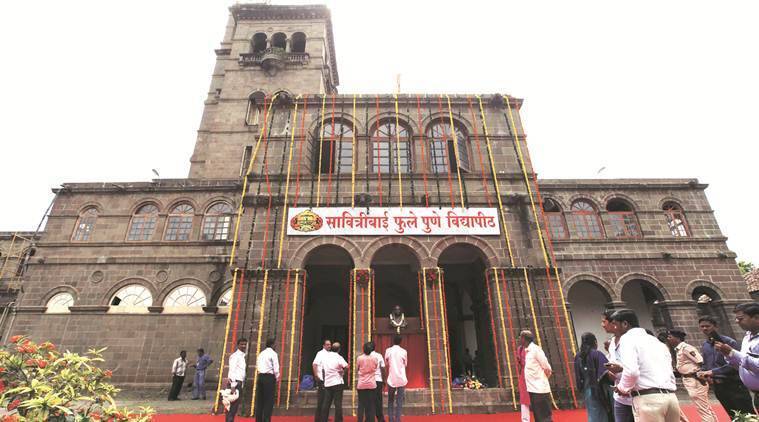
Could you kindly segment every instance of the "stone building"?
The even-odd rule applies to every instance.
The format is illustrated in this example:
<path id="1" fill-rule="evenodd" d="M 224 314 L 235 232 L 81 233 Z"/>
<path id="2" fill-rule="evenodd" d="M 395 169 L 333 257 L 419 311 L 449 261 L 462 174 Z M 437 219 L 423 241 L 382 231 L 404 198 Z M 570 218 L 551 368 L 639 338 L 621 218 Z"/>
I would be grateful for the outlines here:
<path id="1" fill-rule="evenodd" d="M 704 184 L 692 179 L 536 180 L 519 114 L 522 100 L 501 94 L 474 96 L 337 94 L 339 82 L 329 9 L 322 6 L 284 6 L 235 4 L 217 58 L 187 178 L 130 183 L 69 183 L 59 189 L 46 226 L 28 260 L 9 333 L 24 333 L 75 350 L 107 345 L 106 361 L 119 363 L 113 379 L 123 385 L 162 385 L 177 350 L 203 347 L 219 361 L 238 337 L 251 341 L 249 364 L 266 337 L 276 337 L 283 373 L 277 404 L 280 412 L 305 413 L 313 406 L 312 393 L 298 390 L 323 337 L 344 341 L 346 356 L 355 355 L 362 342 L 373 338 L 383 348 L 395 332 L 387 320 L 394 304 L 402 305 L 407 326 L 401 332 L 412 359 L 407 406 L 412 413 L 482 412 L 510 409 L 516 396 L 513 355 L 519 329 L 534 329 L 554 366 L 553 386 L 558 404 L 574 405 L 571 362 L 578 334 L 589 330 L 604 338 L 597 323 L 604 308 L 632 307 L 649 329 L 681 326 L 696 337 L 697 315 L 707 313 L 721 316 L 730 334 L 732 305 L 748 299 L 747 289 L 706 198 Z M 464 368 L 465 354 L 476 354 L 476 370 L 490 388 L 483 392 L 457 390 L 451 384 Z"/>

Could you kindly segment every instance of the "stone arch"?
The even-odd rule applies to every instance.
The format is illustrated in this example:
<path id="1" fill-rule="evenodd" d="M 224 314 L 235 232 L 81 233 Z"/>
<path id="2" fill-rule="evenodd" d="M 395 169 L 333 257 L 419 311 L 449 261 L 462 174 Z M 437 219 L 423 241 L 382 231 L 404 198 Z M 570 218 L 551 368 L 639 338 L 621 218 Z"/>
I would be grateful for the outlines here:
<path id="1" fill-rule="evenodd" d="M 111 300 L 115 294 L 122 288 L 128 285 L 137 284 L 142 286 L 148 289 L 153 300 L 153 306 L 161 306 L 156 304 L 156 299 L 159 295 L 159 292 L 151 281 L 143 277 L 134 276 L 125 278 L 117 282 L 109 289 L 101 300 L 101 305 L 110 306 Z"/>
<path id="2" fill-rule="evenodd" d="M 607 210 L 608 204 L 611 200 L 618 199 L 628 203 L 632 209 L 633 212 L 637 212 L 640 210 L 640 206 L 630 197 L 621 193 L 615 192 L 605 196 L 602 201 L 604 205 L 603 210 Z"/>
<path id="3" fill-rule="evenodd" d="M 79 297 L 78 291 L 75 287 L 68 285 L 58 285 L 53 288 L 46 293 L 42 298 L 39 303 L 40 306 L 46 306 L 48 302 L 51 298 L 57 294 L 62 293 L 69 293 L 73 296 L 74 300 L 74 305 L 78 305 L 77 301 Z"/>
<path id="4" fill-rule="evenodd" d="M 296 269 L 302 269 L 310 253 L 321 245 L 330 245 L 342 248 L 348 253 L 353 261 L 356 268 L 362 268 L 360 265 L 362 254 L 361 249 L 351 240 L 346 237 L 340 236 L 319 236 L 310 239 L 301 244 L 289 260 L 289 268 Z"/>
<path id="5" fill-rule="evenodd" d="M 370 266 L 374 256 L 378 250 L 384 246 L 392 244 L 400 244 L 408 247 L 415 256 L 422 267 L 430 267 L 435 265 L 435 261 L 431 257 L 428 250 L 422 242 L 414 238 L 403 236 L 401 237 L 381 237 L 371 242 L 364 248 L 362 253 L 359 255 L 359 259 L 354 261 L 356 264 L 356 268 L 367 268 Z"/>
<path id="6" fill-rule="evenodd" d="M 155 205 L 158 209 L 159 214 L 164 213 L 165 207 L 161 201 L 154 197 L 146 197 L 134 202 L 129 211 L 130 216 L 132 216 L 142 207 L 146 205 L 151 204 Z"/>
<path id="7" fill-rule="evenodd" d="M 104 208 L 102 204 L 102 203 L 95 201 L 87 201 L 77 209 L 77 216 L 81 216 L 83 212 L 91 208 L 94 208 L 97 212 L 99 214 L 103 213 Z"/>
<path id="8" fill-rule="evenodd" d="M 197 208 L 197 214 L 205 215 L 210 207 L 220 202 L 224 202 L 230 205 L 235 211 L 237 207 L 235 201 L 231 198 L 223 196 L 218 195 L 211 198 L 204 203 L 201 208 Z"/>
<path id="9" fill-rule="evenodd" d="M 709 289 L 714 292 L 717 297 L 712 299 L 717 300 L 723 300 L 727 298 L 725 292 L 718 286 L 710 281 L 701 279 L 697 279 L 689 282 L 686 286 L 684 300 L 695 300 L 693 297 L 694 291 L 700 287 Z"/>
<path id="10" fill-rule="evenodd" d="M 349 123 L 357 137 L 363 136 L 364 131 L 364 127 L 359 120 L 349 113 L 336 111 L 334 118 L 335 122 L 342 121 Z M 332 119 L 331 114 L 330 116 L 326 116 L 321 119 L 315 118 L 308 124 L 309 128 L 307 134 L 318 134 L 319 129 L 322 125 L 331 123 Z"/>
<path id="11" fill-rule="evenodd" d="M 563 281 L 563 289 L 567 297 L 572 287 L 578 283 L 583 281 L 592 283 L 605 292 L 612 302 L 620 301 L 619 291 L 615 290 L 614 286 L 602 278 L 590 273 L 578 273 Z"/>
<path id="12" fill-rule="evenodd" d="M 370 116 L 369 120 L 365 123 L 368 130 L 369 136 L 371 136 L 378 123 L 384 121 L 390 121 L 395 123 L 396 114 L 398 117 L 398 121 L 399 125 L 405 128 L 409 134 L 410 139 L 411 138 L 417 135 L 416 131 L 415 120 L 410 116 L 402 112 L 397 113 L 389 111 L 381 112 L 377 115 Z"/>
<path id="13" fill-rule="evenodd" d="M 685 209 L 683 205 L 684 201 L 682 199 L 671 196 L 668 196 L 663 198 L 658 202 L 658 206 L 657 210 L 663 210 L 664 206 L 668 203 L 673 203 L 679 206 L 680 208 L 681 209 L 685 211 Z"/>
<path id="14" fill-rule="evenodd" d="M 576 194 L 571 196 L 567 202 L 568 206 L 565 211 L 571 211 L 571 206 L 579 200 L 583 200 L 589 202 L 595 209 L 598 214 L 603 209 L 599 206 L 599 202 L 590 196 L 583 194 Z"/>
<path id="15" fill-rule="evenodd" d="M 430 258 L 434 260 L 434 264 L 437 265 L 440 255 L 450 246 L 456 244 L 465 244 L 473 246 L 479 249 L 483 254 L 483 259 L 486 267 L 500 266 L 501 262 L 500 257 L 494 248 L 488 242 L 481 238 L 476 236 L 460 235 L 455 235 L 453 236 L 447 236 L 437 241 L 430 250 Z"/>
<path id="16" fill-rule="evenodd" d="M 217 306 L 218 301 L 221 297 L 228 289 L 232 287 L 232 278 L 228 278 L 211 291 L 211 293 L 208 297 L 207 306 Z"/>
<path id="17" fill-rule="evenodd" d="M 154 298 L 154 303 L 158 306 L 163 306 L 163 303 L 167 296 L 176 288 L 183 285 L 193 285 L 201 289 L 205 295 L 207 303 L 211 303 L 209 301 L 212 291 L 211 287 L 206 283 L 200 279 L 189 277 L 177 279 L 163 287 L 158 296 Z"/>
<path id="18" fill-rule="evenodd" d="M 181 204 L 186 203 L 192 206 L 194 210 L 193 215 L 197 215 L 201 214 L 202 210 L 198 206 L 195 200 L 191 198 L 186 196 L 182 196 L 174 199 L 171 201 L 165 211 L 167 215 L 170 214 L 173 208 Z"/>
<path id="19" fill-rule="evenodd" d="M 421 126 L 423 131 L 420 135 L 426 135 L 428 130 L 433 123 L 439 120 L 442 120 L 447 123 L 450 123 L 450 117 L 445 109 L 442 113 L 438 111 L 430 114 L 423 118 Z M 474 132 L 473 126 L 471 122 L 463 116 L 454 115 L 454 124 L 458 123 L 464 128 L 467 136 L 471 136 Z M 478 133 L 482 131 L 478 131 Z"/>
<path id="20" fill-rule="evenodd" d="M 569 208 L 565 202 L 560 198 L 557 196 L 552 195 L 554 194 L 550 194 L 546 195 L 541 195 L 543 202 L 544 203 L 549 200 L 554 202 L 560 209 L 562 213 L 563 213 L 569 210 Z"/>
<path id="21" fill-rule="evenodd" d="M 666 301 L 672 300 L 671 296 L 665 287 L 657 280 L 652 276 L 647 274 L 641 273 L 627 273 L 619 278 L 615 284 L 616 290 L 620 292 L 621 296 L 622 291 L 626 284 L 632 281 L 637 280 L 641 280 L 647 282 L 653 286 L 662 296 Z"/>

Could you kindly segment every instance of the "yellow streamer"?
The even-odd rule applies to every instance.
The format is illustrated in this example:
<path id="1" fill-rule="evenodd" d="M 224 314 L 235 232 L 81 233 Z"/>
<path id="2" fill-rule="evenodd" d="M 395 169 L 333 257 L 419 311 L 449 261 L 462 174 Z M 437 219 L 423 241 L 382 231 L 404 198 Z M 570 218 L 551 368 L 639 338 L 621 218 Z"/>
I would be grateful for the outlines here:
<path id="1" fill-rule="evenodd" d="M 236 281 L 238 270 L 237 267 L 234 271 L 231 290 L 229 308 L 225 329 L 225 335 L 224 346 L 222 351 L 217 388 L 216 395 L 214 401 L 214 413 L 218 412 L 219 395 L 221 390 L 223 374 L 224 364 L 229 336 L 229 331 L 230 325 L 236 290 Z"/>
<path id="2" fill-rule="evenodd" d="M 478 95 L 476 98 L 478 99 L 480 111 L 487 147 L 488 154 L 497 197 L 501 219 L 502 227 L 504 231 L 511 267 L 515 267 L 515 261 L 511 246 L 510 238 L 508 230 L 501 196 L 499 183 L 493 157 L 489 133 L 481 97 Z"/>
<path id="3" fill-rule="evenodd" d="M 517 409 L 516 394 L 513 382 L 513 376 L 510 359 L 510 353 L 507 338 L 507 334 L 504 318 L 503 304 L 498 273 L 497 267 L 492 267 L 495 278 L 496 288 L 498 300 L 500 319 L 500 323 L 502 331 L 502 334 L 506 357 L 509 376 L 509 382 L 512 395 L 513 406 L 515 410 Z"/>
<path id="4" fill-rule="evenodd" d="M 351 312 L 352 328 L 352 332 L 351 339 L 355 339 L 352 342 L 352 350 L 348 349 L 350 363 L 353 369 L 352 386 L 352 415 L 356 417 L 356 408 L 355 404 L 356 394 L 356 386 L 357 382 L 356 375 L 355 355 L 354 351 L 356 348 L 355 344 L 356 334 L 356 295 L 357 285 L 356 281 L 357 269 L 354 268 L 353 273 L 353 277 L 351 281 L 353 285 L 351 290 L 352 290 L 351 300 L 352 304 Z"/>
<path id="5" fill-rule="evenodd" d="M 264 117 L 264 124 L 263 124 L 253 153 L 244 178 L 242 191 L 239 202 L 234 232 L 232 249 L 230 255 L 230 261 L 228 267 L 233 268 L 239 236 L 240 223 L 244 208 L 244 197 L 247 192 L 248 176 L 251 172 L 259 149 L 260 144 L 267 127 L 268 115 L 274 104 L 274 101 L 280 93 L 275 93 L 271 99 L 270 105 Z"/>
<path id="6" fill-rule="evenodd" d="M 321 119 L 319 127 L 320 132 L 319 151 L 319 155 L 317 171 L 317 193 L 316 206 L 318 207 L 320 204 L 321 192 L 320 187 L 322 170 L 321 172 L 322 165 L 323 153 L 324 124 L 325 119 L 324 115 L 326 104 L 326 94 L 323 94 L 322 101 L 321 115 L 320 117 Z"/>
<path id="7" fill-rule="evenodd" d="M 530 200 L 533 216 L 535 220 L 539 239 L 546 267 L 550 269 L 550 262 L 541 227 L 534 199 L 527 172 L 525 163 L 520 144 L 519 138 L 508 96 L 505 101 L 507 105 L 509 120 L 514 136 L 521 168 Z M 557 268 L 554 266 L 555 273 L 557 278 L 556 282 L 560 294 L 562 306 L 571 346 L 572 354 L 576 354 L 576 347 L 564 296 L 563 291 Z"/>
<path id="8" fill-rule="evenodd" d="M 281 268 L 282 256 L 284 241 L 284 236 L 286 231 L 286 225 L 288 206 L 289 185 L 290 183 L 291 167 L 293 154 L 295 133 L 296 133 L 295 124 L 292 124 L 289 156 L 287 170 L 286 187 L 284 195 L 280 236 L 280 242 L 278 254 L 277 268 Z M 297 122 L 298 102 L 302 95 L 298 95 L 294 107 L 294 113 L 292 119 L 293 122 Z"/>
<path id="9" fill-rule="evenodd" d="M 256 357 L 260 352 L 260 344 L 262 335 L 263 327 L 263 319 L 265 307 L 266 299 L 266 291 L 268 284 L 268 279 L 269 271 L 267 268 L 264 272 L 263 288 L 262 297 L 259 315 L 259 323 L 257 335 L 256 352 Z M 255 398 L 257 386 L 258 369 L 256 366 L 255 370 L 253 382 L 251 406 L 251 411 L 250 415 L 251 417 L 255 416 Z"/>
<path id="10" fill-rule="evenodd" d="M 534 305 L 527 268 L 523 268 L 525 280 L 525 283 L 529 301 L 531 314 L 533 319 L 533 323 L 534 327 L 537 345 L 542 347 L 542 344 L 538 327 L 537 323 L 537 319 L 534 308 Z M 557 404 L 551 391 L 549 392 L 552 404 L 554 408 L 558 410 Z"/>
<path id="11" fill-rule="evenodd" d="M 431 409 L 433 414 L 435 413 L 434 398 L 434 388 L 433 371 L 431 353 L 429 322 L 430 315 L 429 314 L 426 281 L 426 268 L 422 268 L 423 282 L 423 288 L 425 320 L 425 328 L 427 343 L 428 356 L 429 378 L 430 389 Z"/>
<path id="12" fill-rule="evenodd" d="M 398 176 L 399 190 L 399 206 L 402 210 L 403 206 L 403 192 L 402 177 L 400 155 L 400 143 L 399 112 L 398 99 L 397 94 L 393 94 L 394 98 L 395 108 L 395 115 L 396 125 L 395 129 L 396 135 L 396 159 Z"/>
<path id="13" fill-rule="evenodd" d="M 295 324 L 297 313 L 297 306 L 299 278 L 299 269 L 296 269 L 295 280 L 295 290 L 293 296 L 293 307 L 291 321 L 290 349 L 289 353 L 288 370 L 287 395 L 286 396 L 286 409 L 289 409 L 292 380 L 292 369 L 293 353 L 295 329 Z M 299 380 L 295 381 L 299 383 Z"/>
<path id="14" fill-rule="evenodd" d="M 442 270 L 438 267 L 436 267 L 439 277 L 438 276 L 439 290 L 439 296 L 441 307 L 441 315 L 443 334 L 444 351 L 446 372 L 445 376 L 447 387 L 449 409 L 449 413 L 453 413 L 450 380 L 450 371 L 449 364 L 448 345 L 447 340 L 448 336 L 447 323 L 447 319 L 445 316 L 445 303 L 443 297 L 443 292 L 444 284 L 442 280 L 443 276 Z"/>
<path id="15" fill-rule="evenodd" d="M 356 130 L 355 123 L 352 132 L 352 153 L 351 182 L 351 208 L 355 207 L 355 184 L 356 164 L 357 160 L 356 155 Z M 353 96 L 353 113 L 352 115 L 355 119 L 356 113 L 356 93 Z"/>
<path id="16" fill-rule="evenodd" d="M 450 126 L 451 132 L 453 137 L 454 153 L 456 161 L 456 168 L 459 187 L 459 193 L 462 210 L 465 206 L 463 196 L 463 188 L 460 170 L 460 165 L 458 147 L 457 137 L 452 114 L 451 103 L 450 97 L 446 94 L 447 101 L 449 114 Z"/>

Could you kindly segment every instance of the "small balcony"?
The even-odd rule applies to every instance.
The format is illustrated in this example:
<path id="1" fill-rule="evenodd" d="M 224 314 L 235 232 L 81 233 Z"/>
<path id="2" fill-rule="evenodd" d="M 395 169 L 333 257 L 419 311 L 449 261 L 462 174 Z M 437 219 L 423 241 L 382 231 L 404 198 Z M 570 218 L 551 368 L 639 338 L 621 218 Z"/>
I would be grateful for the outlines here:
<path id="1" fill-rule="evenodd" d="M 280 69 L 287 65 L 303 65 L 308 64 L 310 57 L 308 53 L 302 52 L 288 52 L 281 48 L 274 47 L 270 47 L 262 51 L 253 53 L 246 53 L 240 54 L 239 63 L 242 67 L 256 66 L 260 66 L 266 70 L 274 68 Z"/>

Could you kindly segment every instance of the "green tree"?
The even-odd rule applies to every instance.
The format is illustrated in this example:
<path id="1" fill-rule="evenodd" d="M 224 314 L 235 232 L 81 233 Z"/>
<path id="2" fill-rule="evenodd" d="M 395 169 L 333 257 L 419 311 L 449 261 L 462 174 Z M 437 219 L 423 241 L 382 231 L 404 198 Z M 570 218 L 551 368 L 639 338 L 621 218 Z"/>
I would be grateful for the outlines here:
<path id="1" fill-rule="evenodd" d="M 738 260 L 738 265 L 741 272 L 741 275 L 744 275 L 754 270 L 755 268 L 754 264 L 750 262 L 741 260 L 739 262 Z"/>

